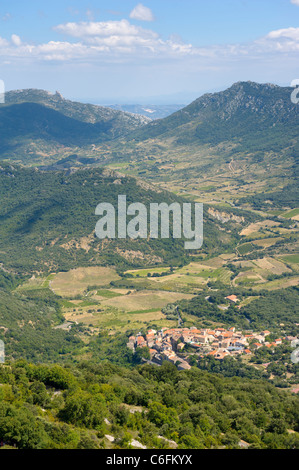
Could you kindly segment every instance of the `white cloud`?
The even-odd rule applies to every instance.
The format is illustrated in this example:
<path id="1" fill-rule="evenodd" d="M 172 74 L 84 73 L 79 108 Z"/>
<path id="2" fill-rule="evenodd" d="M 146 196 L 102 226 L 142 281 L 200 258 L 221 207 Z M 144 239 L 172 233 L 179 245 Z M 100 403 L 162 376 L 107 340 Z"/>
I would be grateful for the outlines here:
<path id="1" fill-rule="evenodd" d="M 89 42 L 89 38 L 114 37 L 136 36 L 149 37 L 158 37 L 158 34 L 150 30 L 146 30 L 140 27 L 131 24 L 126 20 L 124 19 L 119 21 L 95 22 L 83 22 L 75 23 L 75 22 L 63 24 L 54 27 L 54 30 L 69 36 L 83 39 Z"/>
<path id="2" fill-rule="evenodd" d="M 54 29 L 59 32 L 64 34 L 81 40 L 83 44 L 107 47 L 116 52 L 118 48 L 126 48 L 130 47 L 132 52 L 139 48 L 144 48 L 150 50 L 157 50 L 163 45 L 163 41 L 161 41 L 158 34 L 151 30 L 146 29 L 130 24 L 126 19 L 119 21 L 95 22 L 67 23 L 56 26 Z"/>
<path id="3" fill-rule="evenodd" d="M 299 0 L 291 0 L 291 3 L 296 5 L 299 6 Z"/>
<path id="4" fill-rule="evenodd" d="M 12 43 L 16 46 L 20 46 L 22 43 L 22 42 L 19 36 L 15 34 L 12 34 L 11 39 Z"/>
<path id="5" fill-rule="evenodd" d="M 299 51 L 299 28 L 289 27 L 291 28 L 286 28 L 272 31 L 265 36 L 265 37 L 258 41 L 256 43 L 269 50 L 288 53 L 293 52 Z"/>
<path id="6" fill-rule="evenodd" d="M 275 30 L 269 33 L 266 37 L 266 38 L 275 39 L 283 38 L 290 39 L 297 41 L 299 41 L 299 28 L 290 27 L 290 28 L 281 29 L 279 30 Z M 298 1 L 298 6 L 299 4 L 299 0 Z"/>
<path id="7" fill-rule="evenodd" d="M 130 16 L 130 18 L 142 21 L 152 21 L 154 20 L 154 16 L 150 8 L 147 7 L 140 3 L 131 11 Z"/>
<path id="8" fill-rule="evenodd" d="M 54 30 L 69 37 L 70 39 L 59 41 L 51 41 L 40 45 L 23 43 L 18 35 L 12 34 L 11 42 L 0 38 L 0 60 L 5 61 L 9 60 L 46 61 L 57 61 L 73 63 L 122 63 L 145 63 L 150 64 L 154 60 L 163 60 L 186 61 L 191 60 L 212 67 L 220 63 L 242 60 L 267 60 L 270 56 L 279 61 L 279 54 L 297 53 L 299 49 L 299 28 L 288 28 L 272 31 L 262 38 L 248 44 L 213 45 L 204 47 L 197 47 L 184 42 L 175 35 L 166 40 L 162 39 L 159 34 L 150 29 L 131 24 L 128 20 L 124 19 L 119 21 L 95 22 L 96 21 L 71 22 L 55 26 Z"/>
<path id="9" fill-rule="evenodd" d="M 9 43 L 8 42 L 6 39 L 0 37 L 0 46 L 4 47 L 8 46 Z"/>

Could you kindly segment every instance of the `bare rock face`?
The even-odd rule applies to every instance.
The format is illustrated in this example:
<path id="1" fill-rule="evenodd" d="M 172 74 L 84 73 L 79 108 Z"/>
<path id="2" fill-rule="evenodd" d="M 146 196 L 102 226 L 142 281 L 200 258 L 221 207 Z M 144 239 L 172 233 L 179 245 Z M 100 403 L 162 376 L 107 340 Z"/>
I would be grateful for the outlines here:
<path id="1" fill-rule="evenodd" d="M 209 215 L 210 215 L 218 220 L 222 223 L 224 223 L 232 221 L 239 223 L 244 223 L 245 221 L 244 217 L 242 216 L 238 216 L 234 214 L 232 214 L 217 210 L 213 208 L 209 208 L 208 211 Z"/>

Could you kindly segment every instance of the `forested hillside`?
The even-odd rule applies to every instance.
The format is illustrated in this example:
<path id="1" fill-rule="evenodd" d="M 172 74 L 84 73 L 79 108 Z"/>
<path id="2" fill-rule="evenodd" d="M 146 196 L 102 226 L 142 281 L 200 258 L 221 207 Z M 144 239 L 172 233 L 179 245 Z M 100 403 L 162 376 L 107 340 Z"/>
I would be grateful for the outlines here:
<path id="1" fill-rule="evenodd" d="M 177 264 L 184 263 L 188 257 L 182 240 L 174 239 L 152 239 L 149 244 L 146 239 L 126 240 L 119 239 L 102 241 L 97 238 L 94 233 L 96 223 L 99 217 L 95 215 L 95 209 L 99 203 L 108 202 L 117 209 L 119 195 L 127 195 L 127 205 L 133 202 L 142 202 L 148 207 L 151 202 L 162 202 L 169 203 L 182 200 L 171 193 L 160 191 L 130 177 L 125 177 L 113 172 L 100 169 L 83 169 L 76 171 L 40 171 L 36 169 L 19 167 L 3 163 L 0 168 L 0 197 L 2 201 L 0 211 L 1 224 L 0 233 L 0 262 L 21 272 L 67 270 L 73 267 L 93 265 L 116 265 L 120 268 L 131 265 L 150 265 L 166 263 Z M 220 232 L 217 224 L 206 214 L 204 250 L 209 252 L 226 249 L 235 242 L 237 234 Z"/>
<path id="2" fill-rule="evenodd" d="M 5 444 L 22 449 L 29 448 L 126 448 L 134 447 L 133 439 L 150 448 L 208 449 L 213 448 L 240 448 L 241 441 L 251 448 L 292 449 L 299 447 L 298 434 L 293 432 L 298 430 L 298 398 L 275 388 L 263 381 L 240 378 L 227 378 L 195 369 L 179 373 L 174 366 L 165 363 L 162 367 L 142 366 L 130 371 L 110 364 L 92 364 L 87 362 L 65 368 L 55 365 L 31 365 L 23 360 L 0 367 L 0 435 Z"/>

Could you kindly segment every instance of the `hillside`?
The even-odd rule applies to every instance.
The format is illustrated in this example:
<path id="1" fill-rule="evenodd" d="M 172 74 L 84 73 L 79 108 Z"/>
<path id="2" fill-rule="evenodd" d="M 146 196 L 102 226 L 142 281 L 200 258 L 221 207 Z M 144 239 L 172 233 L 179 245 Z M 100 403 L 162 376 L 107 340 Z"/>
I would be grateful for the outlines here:
<path id="1" fill-rule="evenodd" d="M 265 201 L 272 200 L 272 193 L 279 193 L 278 197 L 274 195 L 276 207 L 296 207 L 298 196 L 296 181 L 298 174 L 298 106 L 292 103 L 290 97 L 292 89 L 269 84 L 261 84 L 250 82 L 238 82 L 228 89 L 218 93 L 204 95 L 186 107 L 163 119 L 154 121 L 113 144 L 111 156 L 114 163 L 121 162 L 122 169 L 163 184 L 167 187 L 178 192 L 190 194 L 202 200 L 235 203 L 241 198 L 243 203 L 257 203 L 251 197 L 259 194 L 259 206 L 264 206 Z"/>
<path id="2" fill-rule="evenodd" d="M 249 82 L 238 82 L 225 91 L 203 95 L 189 105 L 165 118 L 151 121 L 147 118 L 102 107 L 72 102 L 64 99 L 58 92 L 54 95 L 38 90 L 25 90 L 7 93 L 5 106 L 0 107 L 1 156 L 6 159 L 21 162 L 27 165 L 53 165 L 56 169 L 84 166 L 108 166 L 126 173 L 150 180 L 166 189 L 210 203 L 227 203 L 257 209 L 270 210 L 296 208 L 298 203 L 298 106 L 292 103 L 290 97 L 292 88 Z"/>
<path id="3" fill-rule="evenodd" d="M 101 202 L 108 202 L 117 208 L 117 199 L 119 194 L 126 194 L 128 202 L 143 202 L 146 206 L 153 202 L 164 202 L 169 203 L 180 200 L 176 195 L 162 191 L 158 191 L 141 181 L 108 170 L 96 169 L 79 169 L 75 171 L 44 171 L 2 163 L 0 169 L 1 226 L 0 231 L 0 263 L 21 272 L 36 271 L 67 270 L 77 266 L 100 265 L 136 266 L 170 263 L 184 263 L 188 256 L 182 240 L 174 239 L 152 239 L 150 243 L 145 239 L 131 239 L 100 240 L 94 235 L 95 225 L 99 217 L 95 215 L 95 208 Z M 217 223 L 207 213 L 206 228 L 206 238 L 203 249 L 210 252 L 228 248 L 236 239 L 237 234 L 221 232 Z"/>
<path id="4" fill-rule="evenodd" d="M 261 380 L 250 380 L 242 378 L 227 378 L 195 369 L 190 371 L 178 373 L 173 365 L 165 364 L 160 368 L 142 366 L 135 370 L 129 370 L 102 362 L 95 364 L 85 362 L 66 368 L 56 365 L 32 365 L 23 360 L 4 367 L 0 365 L 1 395 L 0 433 L 7 448 L 30 449 L 129 449 L 139 447 L 153 449 L 237 449 L 242 446 L 266 449 L 298 449 L 298 443 L 298 399 L 282 390 L 278 390 Z"/>
<path id="5" fill-rule="evenodd" d="M 150 120 L 144 117 L 119 110 L 115 110 L 107 107 L 66 100 L 58 91 L 54 94 L 44 90 L 32 89 L 26 89 L 22 90 L 19 90 L 7 92 L 5 96 L 5 103 L 8 105 L 26 103 L 35 103 L 46 106 L 60 112 L 66 116 L 70 117 L 83 122 L 96 123 L 100 121 L 105 122 L 113 121 L 116 129 L 122 133 L 127 130 L 131 130 L 149 122 Z"/>
<path id="6" fill-rule="evenodd" d="M 95 144 L 119 137 L 149 122 L 148 118 L 104 107 L 70 101 L 65 99 L 57 92 L 53 94 L 42 90 L 29 89 L 8 92 L 5 97 L 5 105 L 0 106 L 0 125 L 1 145 L 0 154 L 3 158 L 18 159 L 26 163 L 51 157 L 51 155 L 64 155 L 65 149 L 88 146 L 91 150 Z"/>
<path id="7" fill-rule="evenodd" d="M 294 129 L 298 124 L 298 116 L 296 105 L 292 103 L 290 97 L 292 89 L 288 87 L 285 88 L 270 84 L 260 84 L 252 82 L 238 82 L 226 90 L 221 92 L 203 95 L 187 106 L 159 122 L 151 122 L 143 130 L 135 132 L 136 138 L 142 140 L 163 135 L 168 136 L 177 136 L 178 142 L 189 143 L 197 142 L 215 144 L 228 140 L 244 137 L 247 142 L 255 132 L 260 138 L 262 133 L 281 132 L 280 126 L 288 126 L 288 133 L 295 135 Z"/>

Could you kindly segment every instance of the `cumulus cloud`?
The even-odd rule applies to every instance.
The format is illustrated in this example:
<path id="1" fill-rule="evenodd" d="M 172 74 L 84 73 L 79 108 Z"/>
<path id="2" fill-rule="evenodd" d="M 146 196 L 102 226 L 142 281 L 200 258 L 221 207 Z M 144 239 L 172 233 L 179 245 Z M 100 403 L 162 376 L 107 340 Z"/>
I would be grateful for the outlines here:
<path id="1" fill-rule="evenodd" d="M 271 39 L 277 39 L 282 38 L 291 39 L 297 41 L 299 41 L 299 28 L 290 27 L 290 28 L 275 30 L 269 33 L 266 37 L 270 38 Z M 298 4 L 299 4 L 299 0 L 298 0 Z"/>
<path id="2" fill-rule="evenodd" d="M 292 52 L 299 51 L 299 28 L 289 27 L 291 28 L 286 28 L 272 31 L 267 35 L 263 38 L 259 42 L 268 48 L 278 51 L 285 52 Z"/>
<path id="3" fill-rule="evenodd" d="M 161 40 L 156 32 L 130 24 L 126 19 L 119 21 L 95 22 L 90 22 L 68 23 L 59 25 L 54 28 L 57 31 L 66 35 L 79 39 L 83 44 L 87 44 L 95 46 L 102 46 L 110 48 L 115 52 L 119 48 L 131 48 L 132 53 L 143 48 L 146 50 L 157 51 L 167 44 Z M 131 49 L 127 49 L 128 53 Z"/>
<path id="4" fill-rule="evenodd" d="M 0 46 L 3 47 L 7 47 L 9 43 L 8 42 L 6 39 L 0 37 Z"/>
<path id="5" fill-rule="evenodd" d="M 11 39 L 12 43 L 16 46 L 20 46 L 22 43 L 22 42 L 19 36 L 15 34 L 12 34 Z"/>
<path id="6" fill-rule="evenodd" d="M 63 34 L 88 41 L 92 38 L 115 37 L 124 37 L 128 36 L 143 37 L 158 37 L 158 34 L 150 30 L 147 30 L 131 24 L 125 19 L 118 21 L 96 22 L 88 21 L 90 22 L 78 22 L 80 23 L 72 22 L 58 25 L 53 29 Z"/>
<path id="7" fill-rule="evenodd" d="M 118 21 L 97 22 L 93 21 L 71 22 L 58 25 L 53 28 L 56 32 L 63 34 L 67 39 L 59 41 L 52 41 L 42 44 L 33 44 L 23 43 L 18 35 L 13 34 L 10 41 L 0 38 L 0 57 L 3 61 L 13 59 L 37 61 L 57 61 L 91 63 L 95 62 L 110 63 L 116 62 L 121 63 L 127 63 L 156 60 L 189 60 L 209 62 L 211 65 L 230 60 L 236 61 L 245 58 L 247 60 L 259 58 L 263 60 L 271 55 L 294 53 L 299 51 L 299 28 L 288 28 L 272 31 L 265 36 L 253 42 L 246 44 L 213 45 L 204 47 L 199 47 L 186 43 L 180 38 L 174 35 L 165 41 L 159 34 L 151 30 L 132 24 L 126 18 Z"/>
<path id="8" fill-rule="evenodd" d="M 154 16 L 150 8 L 147 7 L 140 3 L 131 11 L 130 16 L 130 18 L 142 21 L 152 21 L 154 20 Z"/>
<path id="9" fill-rule="evenodd" d="M 291 3 L 296 5 L 299 6 L 299 0 L 291 0 Z"/>

